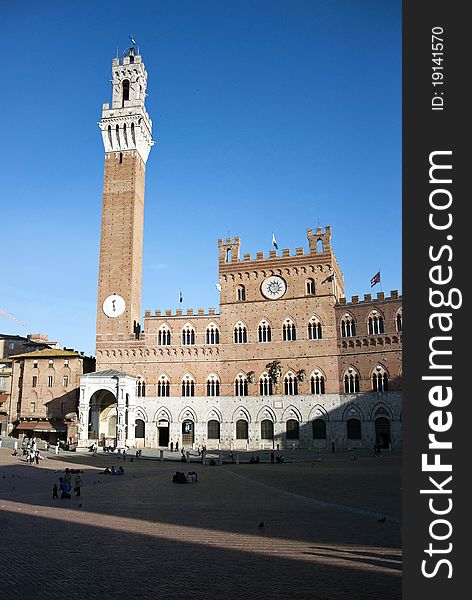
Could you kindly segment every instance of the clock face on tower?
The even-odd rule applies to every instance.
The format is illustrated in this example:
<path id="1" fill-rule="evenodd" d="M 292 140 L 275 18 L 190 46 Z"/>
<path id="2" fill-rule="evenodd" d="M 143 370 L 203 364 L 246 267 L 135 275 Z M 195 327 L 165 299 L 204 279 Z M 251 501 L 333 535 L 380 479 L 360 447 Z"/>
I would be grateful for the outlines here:
<path id="1" fill-rule="evenodd" d="M 264 296 L 269 299 L 273 300 L 281 298 L 285 294 L 287 287 L 286 282 L 281 277 L 277 276 L 270 276 L 264 280 L 261 286 L 261 291 Z"/>
<path id="2" fill-rule="evenodd" d="M 125 300 L 121 296 L 116 294 L 112 294 L 105 299 L 103 303 L 103 311 L 107 317 L 114 318 L 119 317 L 124 312 L 126 305 Z"/>

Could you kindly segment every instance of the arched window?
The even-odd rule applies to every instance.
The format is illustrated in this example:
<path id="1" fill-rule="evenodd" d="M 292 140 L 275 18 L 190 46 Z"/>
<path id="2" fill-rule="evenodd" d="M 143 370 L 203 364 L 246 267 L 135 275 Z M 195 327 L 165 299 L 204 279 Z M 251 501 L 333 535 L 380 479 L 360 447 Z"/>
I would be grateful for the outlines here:
<path id="1" fill-rule="evenodd" d="M 135 438 L 137 438 L 141 439 L 145 437 L 145 423 L 143 419 L 136 419 L 135 424 Z"/>
<path id="2" fill-rule="evenodd" d="M 234 342 L 237 343 L 247 343 L 247 331 L 246 327 L 242 322 L 238 322 L 235 326 L 234 331 Z"/>
<path id="3" fill-rule="evenodd" d="M 207 382 L 207 396 L 219 396 L 220 394 L 220 383 L 216 375 L 212 374 L 208 377 Z"/>
<path id="4" fill-rule="evenodd" d="M 293 419 L 289 419 L 286 423 L 286 436 L 287 440 L 298 440 L 299 438 L 299 424 L 297 420 Z"/>
<path id="5" fill-rule="evenodd" d="M 121 148 L 120 135 L 119 130 L 119 126 L 117 123 L 116 128 L 116 136 L 118 147 L 119 148 Z"/>
<path id="6" fill-rule="evenodd" d="M 291 319 L 286 319 L 283 324 L 282 329 L 283 337 L 283 341 L 295 341 L 296 339 L 296 329 L 295 325 Z"/>
<path id="7" fill-rule="evenodd" d="M 269 324 L 266 320 L 262 320 L 264 321 L 261 321 L 258 327 L 258 341 L 263 343 L 270 342 L 271 340 L 271 328 Z"/>
<path id="8" fill-rule="evenodd" d="M 267 419 L 261 422 L 261 439 L 266 440 L 273 440 L 274 438 L 274 425 L 272 421 Z"/>
<path id="9" fill-rule="evenodd" d="M 388 391 L 388 375 L 386 371 L 382 366 L 378 365 L 374 370 L 372 377 L 372 388 L 374 392 L 384 392 Z"/>
<path id="10" fill-rule="evenodd" d="M 345 393 L 355 393 L 359 392 L 359 377 L 358 372 L 357 374 L 351 366 L 345 374 L 344 379 L 344 389 Z"/>
<path id="11" fill-rule="evenodd" d="M 135 132 L 135 127 L 134 123 L 131 123 L 131 130 L 132 142 L 134 146 L 136 145 Z"/>
<path id="12" fill-rule="evenodd" d="M 124 102 L 129 100 L 130 83 L 128 79 L 124 79 L 122 83 L 122 107 L 124 107 Z"/>
<path id="13" fill-rule="evenodd" d="M 309 295 L 314 295 L 315 293 L 315 283 L 314 279 L 310 278 L 306 281 L 306 294 Z"/>
<path id="14" fill-rule="evenodd" d="M 311 375 L 311 394 L 317 394 L 315 395 L 325 394 L 325 381 L 324 377 L 318 369 Z"/>
<path id="15" fill-rule="evenodd" d="M 227 263 L 232 262 L 232 252 L 231 248 L 228 248 L 226 251 L 226 261 Z"/>
<path id="16" fill-rule="evenodd" d="M 126 148 L 128 145 L 127 126 L 126 124 L 126 122 L 123 127 L 123 134 L 125 146 Z"/>
<path id="17" fill-rule="evenodd" d="M 165 324 L 161 325 L 158 331 L 158 345 L 164 345 L 166 346 L 171 344 L 171 332 L 169 327 Z"/>
<path id="18" fill-rule="evenodd" d="M 195 343 L 195 332 L 193 328 L 190 324 L 186 324 L 183 329 L 182 332 L 182 344 L 185 345 L 194 345 Z"/>
<path id="19" fill-rule="evenodd" d="M 164 375 L 163 376 L 162 374 L 157 383 L 157 396 L 160 397 L 169 397 L 170 395 L 170 382 L 168 378 Z"/>
<path id="20" fill-rule="evenodd" d="M 219 344 L 219 330 L 215 324 L 211 323 L 207 326 L 206 333 L 206 344 Z"/>
<path id="21" fill-rule="evenodd" d="M 215 420 L 210 420 L 207 424 L 207 438 L 210 439 L 214 439 L 219 440 L 220 438 L 220 425 L 219 421 Z"/>
<path id="22" fill-rule="evenodd" d="M 195 385 L 193 380 L 190 375 L 186 375 L 183 379 L 182 382 L 182 396 L 187 397 L 191 397 L 195 396 Z"/>
<path id="23" fill-rule="evenodd" d="M 308 325 L 308 339 L 322 339 L 322 325 L 320 321 L 319 321 L 317 317 L 312 317 L 309 322 Z"/>
<path id="24" fill-rule="evenodd" d="M 369 316 L 368 323 L 368 329 L 369 335 L 375 335 L 384 333 L 384 320 L 382 316 L 376 311 L 372 311 L 371 315 Z"/>
<path id="25" fill-rule="evenodd" d="M 247 440 L 249 436 L 248 435 L 248 422 L 245 420 L 241 419 L 236 422 L 236 439 L 242 439 Z"/>
<path id="26" fill-rule="evenodd" d="M 356 336 L 356 331 L 355 322 L 353 318 L 350 314 L 346 313 L 341 321 L 341 337 L 352 337 Z"/>
<path id="27" fill-rule="evenodd" d="M 357 440 L 362 438 L 361 431 L 361 423 L 359 419 L 355 418 L 351 418 L 347 420 L 347 439 L 352 440 Z"/>
<path id="28" fill-rule="evenodd" d="M 292 372 L 288 372 L 284 379 L 284 391 L 285 395 L 298 395 L 298 381 L 296 375 Z"/>
<path id="29" fill-rule="evenodd" d="M 318 239 L 316 243 L 317 254 L 318 253 L 323 253 L 323 243 L 321 239 Z"/>
<path id="30" fill-rule="evenodd" d="M 111 125 L 109 125 L 108 128 L 108 133 L 109 143 L 110 149 L 113 148 L 112 132 Z"/>
<path id="31" fill-rule="evenodd" d="M 238 396 L 248 396 L 248 382 L 247 377 L 243 374 L 241 373 L 236 377 L 234 385 L 235 389 L 235 395 Z"/>
<path id="32" fill-rule="evenodd" d="M 326 423 L 324 419 L 315 419 L 312 423 L 312 427 L 313 439 L 318 440 L 325 440 L 326 438 Z"/>
<path id="33" fill-rule="evenodd" d="M 402 332 L 402 311 L 399 311 L 396 316 L 396 328 L 398 333 Z"/>
<path id="34" fill-rule="evenodd" d="M 136 384 L 136 396 L 139 397 L 145 397 L 146 393 L 146 385 L 144 381 L 142 380 L 138 380 Z"/>
<path id="35" fill-rule="evenodd" d="M 260 395 L 264 396 L 268 396 L 273 394 L 273 390 L 272 381 L 269 377 L 268 373 L 263 373 L 260 378 L 259 381 Z"/>
<path id="36" fill-rule="evenodd" d="M 237 290 L 237 300 L 240 301 L 244 301 L 246 300 L 246 296 L 245 287 L 244 285 L 238 285 Z"/>

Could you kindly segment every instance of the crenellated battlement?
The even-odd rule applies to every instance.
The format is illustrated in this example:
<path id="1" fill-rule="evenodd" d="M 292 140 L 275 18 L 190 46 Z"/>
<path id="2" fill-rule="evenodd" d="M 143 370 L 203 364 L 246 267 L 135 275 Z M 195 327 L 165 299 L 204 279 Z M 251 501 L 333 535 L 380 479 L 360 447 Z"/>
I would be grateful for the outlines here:
<path id="1" fill-rule="evenodd" d="M 169 308 L 164 310 L 158 309 L 153 311 L 149 310 L 145 310 L 144 316 L 146 319 L 151 318 L 166 318 L 170 317 L 175 318 L 192 316 L 190 317 L 204 317 L 206 318 L 214 316 L 219 316 L 214 307 L 208 308 L 206 313 L 204 308 L 200 307 L 196 311 L 192 308 L 183 309 L 179 308 L 174 310 Z"/>
<path id="2" fill-rule="evenodd" d="M 374 299 L 370 293 L 364 294 L 364 299 L 360 300 L 359 296 L 357 295 L 352 296 L 350 302 L 347 302 L 347 299 L 345 297 L 341 297 L 338 304 L 345 306 L 355 305 L 371 303 L 377 301 L 383 301 L 398 300 L 402 298 L 401 294 L 399 294 L 398 290 L 390 290 L 390 296 L 385 297 L 385 292 L 378 292 Z"/>
<path id="3" fill-rule="evenodd" d="M 312 228 L 307 228 L 308 248 L 308 254 L 305 254 L 305 249 L 302 247 L 297 247 L 293 250 L 286 248 L 279 250 L 269 250 L 268 252 L 258 251 L 254 257 L 249 253 L 244 253 L 240 259 L 240 246 L 241 242 L 239 237 L 222 239 L 218 239 L 219 257 L 219 264 L 225 264 L 244 263 L 256 261 L 263 261 L 275 259 L 281 259 L 319 254 L 332 253 L 331 240 L 332 235 L 330 226 L 326 226 L 324 230 L 318 227 L 314 232 Z"/>

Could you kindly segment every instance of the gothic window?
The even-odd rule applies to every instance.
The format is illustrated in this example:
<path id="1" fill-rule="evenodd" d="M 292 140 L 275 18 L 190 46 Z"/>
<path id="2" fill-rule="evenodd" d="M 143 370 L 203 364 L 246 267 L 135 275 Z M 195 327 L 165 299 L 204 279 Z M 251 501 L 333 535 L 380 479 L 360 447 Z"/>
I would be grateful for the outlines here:
<path id="1" fill-rule="evenodd" d="M 136 419 L 135 424 L 135 438 L 141 439 L 145 437 L 145 423 L 143 419 Z"/>
<path id="2" fill-rule="evenodd" d="M 272 381 L 269 377 L 267 373 L 263 373 L 260 378 L 259 383 L 259 387 L 260 395 L 263 396 L 268 396 L 273 394 L 273 388 Z"/>
<path id="3" fill-rule="evenodd" d="M 159 328 L 158 335 L 158 345 L 164 345 L 166 346 L 171 344 L 171 332 L 169 327 L 165 324 L 164 324 Z"/>
<path id="4" fill-rule="evenodd" d="M 297 420 L 293 419 L 289 419 L 286 423 L 286 436 L 287 440 L 298 440 L 299 438 L 299 424 Z"/>
<path id="5" fill-rule="evenodd" d="M 359 419 L 355 418 L 351 418 L 347 420 L 347 439 L 352 440 L 356 440 L 361 439 L 362 435 L 361 434 L 361 423 Z"/>
<path id="6" fill-rule="evenodd" d="M 249 436 L 248 435 L 248 422 L 245 420 L 241 419 L 236 422 L 236 439 L 240 439 L 247 440 Z"/>
<path id="7" fill-rule="evenodd" d="M 315 419 L 312 423 L 312 427 L 313 439 L 318 440 L 325 440 L 326 438 L 326 423 L 324 419 Z"/>
<path id="8" fill-rule="evenodd" d="M 245 301 L 246 299 L 245 286 L 243 285 L 239 285 L 237 288 L 237 300 L 240 301 Z"/>
<path id="9" fill-rule="evenodd" d="M 157 396 L 160 397 L 169 397 L 170 395 L 170 382 L 168 378 L 164 375 L 162 375 L 159 379 L 157 383 Z"/>
<path id="10" fill-rule="evenodd" d="M 212 323 L 210 324 L 209 324 L 206 330 L 206 344 L 219 344 L 219 331 L 217 327 Z"/>
<path id="11" fill-rule="evenodd" d="M 350 314 L 346 313 L 342 319 L 341 324 L 341 337 L 352 337 L 356 336 L 356 331 L 355 322 L 353 318 Z"/>
<path id="12" fill-rule="evenodd" d="M 319 370 L 315 370 L 311 377 L 311 393 L 316 395 L 325 394 L 325 381 L 324 377 Z"/>
<path id="13" fill-rule="evenodd" d="M 344 389 L 345 393 L 355 393 L 359 392 L 359 377 L 358 373 L 354 371 L 354 370 L 351 366 L 345 374 L 344 379 Z"/>
<path id="14" fill-rule="evenodd" d="M 136 145 L 135 132 L 135 127 L 134 123 L 131 123 L 131 131 L 132 143 L 134 147 Z"/>
<path id="15" fill-rule="evenodd" d="M 285 395 L 298 395 L 298 381 L 296 375 L 292 372 L 288 372 L 284 379 L 284 391 Z"/>
<path id="16" fill-rule="evenodd" d="M 372 377 L 372 388 L 374 392 L 384 392 L 388 391 L 388 375 L 386 371 L 382 366 L 378 365 L 374 370 Z"/>
<path id="17" fill-rule="evenodd" d="M 272 421 L 268 419 L 266 419 L 261 422 L 261 439 L 266 440 L 273 440 L 274 436 L 274 425 Z"/>
<path id="18" fill-rule="evenodd" d="M 321 322 L 316 318 L 318 317 L 312 317 L 309 322 L 308 325 L 308 339 L 322 339 L 322 326 Z"/>
<path id="19" fill-rule="evenodd" d="M 138 380 L 136 384 L 136 396 L 139 397 L 145 397 L 146 393 L 146 385 L 144 381 L 142 380 Z"/>
<path id="20" fill-rule="evenodd" d="M 372 311 L 371 315 L 369 316 L 368 323 L 368 331 L 369 335 L 375 335 L 384 333 L 384 320 L 382 316 L 376 311 Z"/>
<path id="21" fill-rule="evenodd" d="M 216 420 L 210 420 L 207 424 L 207 438 L 210 439 L 214 439 L 219 440 L 220 438 L 220 423 Z"/>
<path id="22" fill-rule="evenodd" d="M 125 79 L 122 84 L 122 107 L 124 107 L 124 102 L 129 100 L 130 83 L 129 80 Z"/>
<path id="23" fill-rule="evenodd" d="M 208 377 L 207 382 L 207 396 L 219 396 L 220 394 L 220 383 L 216 375 L 213 374 Z"/>
<path id="24" fill-rule="evenodd" d="M 195 343 L 195 332 L 193 328 L 190 324 L 186 324 L 183 329 L 182 332 L 182 344 L 185 345 L 194 345 Z"/>
<path id="25" fill-rule="evenodd" d="M 128 145 L 127 128 L 126 122 L 123 127 L 123 135 L 125 146 L 126 148 Z"/>
<path id="26" fill-rule="evenodd" d="M 246 377 L 246 376 L 241 373 L 236 377 L 234 386 L 235 388 L 235 395 L 238 396 L 248 396 L 248 381 Z"/>
<path id="27" fill-rule="evenodd" d="M 190 375 L 186 375 L 182 381 L 182 396 L 187 397 L 191 397 L 195 396 L 195 385 L 193 380 Z"/>
<path id="28" fill-rule="evenodd" d="M 111 125 L 109 125 L 108 128 L 108 133 L 109 143 L 110 149 L 113 148 L 112 133 Z"/>
<path id="29" fill-rule="evenodd" d="M 119 148 L 121 147 L 120 136 L 119 130 L 119 126 L 117 123 L 116 128 L 116 136 L 118 147 Z"/>
<path id="30" fill-rule="evenodd" d="M 282 329 L 283 337 L 283 341 L 295 341 L 296 339 L 296 329 L 295 325 L 291 319 L 286 319 L 283 324 Z"/>
<path id="31" fill-rule="evenodd" d="M 396 316 L 396 328 L 398 333 L 402 332 L 402 313 L 403 312 L 399 311 Z"/>
<path id="32" fill-rule="evenodd" d="M 247 343 L 247 331 L 246 327 L 242 322 L 238 322 L 235 326 L 234 331 L 234 342 L 237 343 Z"/>
<path id="33" fill-rule="evenodd" d="M 311 278 L 306 281 L 306 294 L 309 295 L 314 295 L 315 293 L 315 283 L 314 279 Z"/>
<path id="34" fill-rule="evenodd" d="M 271 340 L 271 328 L 269 324 L 266 320 L 262 320 L 264 321 L 261 321 L 258 327 L 258 341 L 263 343 L 272 341 Z"/>

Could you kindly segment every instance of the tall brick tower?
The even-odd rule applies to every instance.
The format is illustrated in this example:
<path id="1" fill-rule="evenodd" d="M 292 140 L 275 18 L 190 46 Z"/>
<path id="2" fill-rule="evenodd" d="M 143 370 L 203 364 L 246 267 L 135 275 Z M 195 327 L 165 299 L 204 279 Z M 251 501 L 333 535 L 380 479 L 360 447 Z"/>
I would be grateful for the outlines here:
<path id="1" fill-rule="evenodd" d="M 145 167 L 152 144 L 152 123 L 145 109 L 147 74 L 141 56 L 131 47 L 124 56 L 112 60 L 113 91 L 111 108 L 108 103 L 103 104 L 102 118 L 99 124 L 102 134 L 105 151 L 104 181 L 98 289 L 97 324 L 96 329 L 97 343 L 105 339 L 124 340 L 137 337 L 140 331 L 141 309 L 143 229 L 144 209 Z"/>

